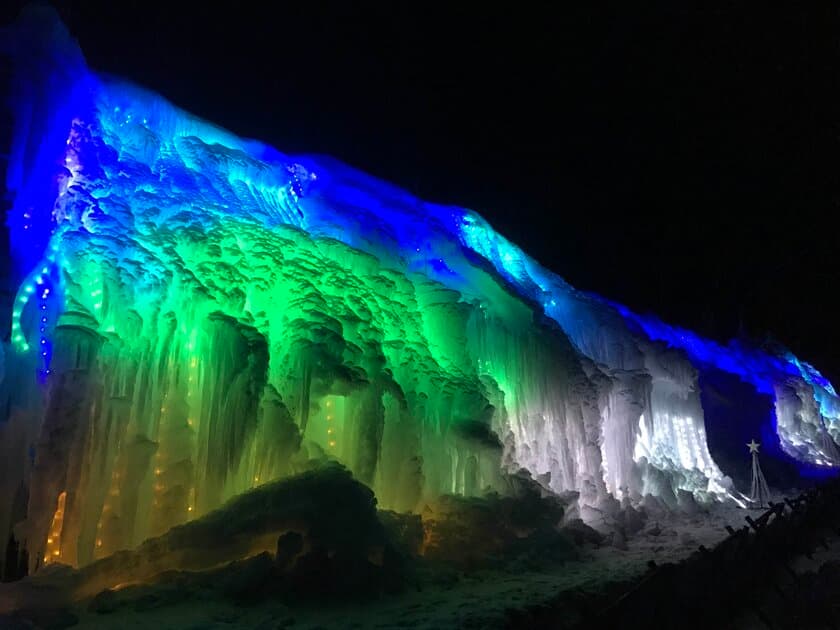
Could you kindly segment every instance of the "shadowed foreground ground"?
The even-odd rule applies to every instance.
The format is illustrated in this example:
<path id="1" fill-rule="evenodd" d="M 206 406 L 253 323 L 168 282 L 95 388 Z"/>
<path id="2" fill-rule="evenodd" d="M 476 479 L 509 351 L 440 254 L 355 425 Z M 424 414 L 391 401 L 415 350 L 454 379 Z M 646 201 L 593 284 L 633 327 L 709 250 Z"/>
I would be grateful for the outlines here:
<path id="1" fill-rule="evenodd" d="M 524 479 L 517 497 L 446 498 L 417 516 L 378 511 L 373 493 L 338 466 L 327 466 L 247 492 L 217 511 L 148 541 L 136 550 L 121 552 L 79 570 L 55 566 L 21 581 L 0 586 L 0 626 L 12 628 L 269 628 L 614 627 L 627 618 L 661 627 L 818 627 L 837 614 L 830 599 L 840 578 L 840 564 L 830 553 L 838 522 L 838 485 L 830 485 L 780 507 L 761 521 L 759 512 L 720 507 L 711 511 L 695 506 L 678 514 L 657 510 L 655 504 L 641 510 L 621 509 L 597 532 L 570 518 L 557 498 L 543 497 L 536 486 Z M 757 523 L 740 530 L 747 514 Z"/>

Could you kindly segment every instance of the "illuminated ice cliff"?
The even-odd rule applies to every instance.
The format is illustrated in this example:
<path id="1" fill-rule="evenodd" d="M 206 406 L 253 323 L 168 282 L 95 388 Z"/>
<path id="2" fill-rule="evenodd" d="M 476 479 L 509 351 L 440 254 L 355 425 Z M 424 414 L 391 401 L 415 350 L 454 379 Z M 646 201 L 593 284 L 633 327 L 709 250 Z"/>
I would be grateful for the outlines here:
<path id="1" fill-rule="evenodd" d="M 244 140 L 184 112 L 154 93 L 90 71 L 63 26 L 34 10 L 0 40 L 17 54 L 14 82 L 15 133 L 7 182 L 14 204 L 7 217 L 17 281 L 0 394 L 0 534 L 29 550 L 29 570 L 52 560 L 80 566 L 208 512 L 248 488 L 294 472 L 310 459 L 336 458 L 374 489 L 382 507 L 413 511 L 443 493 L 507 492 L 510 473 L 524 468 L 551 490 L 578 492 L 582 512 L 652 496 L 675 509 L 688 490 L 698 500 L 742 500 L 738 478 L 749 469 L 742 439 L 761 438 L 764 456 L 800 470 L 830 469 L 837 464 L 840 399 L 815 369 L 783 350 L 770 353 L 732 343 L 725 347 L 573 288 L 513 245 L 471 210 L 432 204 L 326 157 L 285 155 L 256 141 Z"/>

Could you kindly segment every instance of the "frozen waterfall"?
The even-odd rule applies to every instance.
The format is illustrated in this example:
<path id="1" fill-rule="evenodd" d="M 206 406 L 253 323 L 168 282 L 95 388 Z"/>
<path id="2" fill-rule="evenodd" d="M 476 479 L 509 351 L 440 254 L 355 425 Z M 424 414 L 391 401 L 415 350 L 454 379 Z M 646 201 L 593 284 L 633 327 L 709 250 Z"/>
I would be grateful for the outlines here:
<path id="1" fill-rule="evenodd" d="M 507 492 L 511 474 L 523 467 L 550 490 L 578 492 L 581 504 L 595 507 L 618 498 L 638 502 L 650 494 L 675 507 L 681 490 L 707 501 L 739 499 L 732 462 L 710 450 L 711 380 L 718 400 L 733 392 L 754 403 L 757 426 L 778 443 L 777 457 L 794 465 L 829 469 L 837 465 L 840 398 L 816 369 L 786 352 L 717 344 L 573 288 L 505 239 L 474 211 L 431 204 L 328 158 L 285 155 L 257 141 L 244 140 L 180 110 L 156 94 L 91 71 L 63 27 L 53 24 L 50 41 L 37 35 L 48 17 L 34 9 L 4 39 L 17 55 L 16 132 L 7 184 L 15 199 L 8 219 L 18 280 L 0 390 L 0 531 L 27 546 L 30 569 L 54 560 L 80 566 L 208 512 L 252 486 L 293 473 L 311 459 L 335 458 L 375 490 L 381 506 L 410 511 L 438 495 Z"/>

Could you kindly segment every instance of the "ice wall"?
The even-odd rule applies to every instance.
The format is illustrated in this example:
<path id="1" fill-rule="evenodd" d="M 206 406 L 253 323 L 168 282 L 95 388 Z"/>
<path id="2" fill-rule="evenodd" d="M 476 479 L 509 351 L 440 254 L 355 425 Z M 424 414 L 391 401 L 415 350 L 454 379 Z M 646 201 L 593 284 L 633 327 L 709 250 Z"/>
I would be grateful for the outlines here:
<path id="1" fill-rule="evenodd" d="M 788 354 L 720 346 L 571 287 L 511 244 L 472 211 L 422 202 L 405 192 L 325 157 L 285 155 L 256 141 L 244 140 L 181 111 L 160 96 L 88 70 L 74 42 L 50 15 L 34 9 L 4 39 L 18 55 L 16 136 L 7 186 L 16 195 L 8 220 L 19 278 L 2 386 L 4 416 L 0 421 L 0 534 L 10 531 L 29 553 L 29 570 L 52 560 L 81 565 L 201 515 L 248 488 L 304 468 L 310 459 L 337 458 L 373 488 L 384 507 L 411 511 L 443 493 L 507 492 L 507 473 L 524 468 L 554 491 L 578 491 L 582 505 L 601 508 L 617 498 L 636 502 L 649 493 L 676 507 L 679 489 L 706 500 L 738 499 L 737 489 L 708 451 L 699 375 L 709 368 L 735 374 L 759 394 L 774 396 L 778 438 L 786 456 L 818 466 L 834 467 L 840 403 L 830 384 L 813 368 Z"/>

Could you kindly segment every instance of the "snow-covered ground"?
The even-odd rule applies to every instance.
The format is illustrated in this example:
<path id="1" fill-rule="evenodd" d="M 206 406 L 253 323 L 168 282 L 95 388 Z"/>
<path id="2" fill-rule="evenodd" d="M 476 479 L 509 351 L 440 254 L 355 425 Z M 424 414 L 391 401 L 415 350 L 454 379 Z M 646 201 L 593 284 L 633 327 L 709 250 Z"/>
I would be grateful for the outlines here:
<path id="1" fill-rule="evenodd" d="M 87 611 L 84 606 L 76 611 L 80 628 L 120 627 L 126 630 L 153 627 L 160 630 L 168 628 L 394 628 L 503 627 L 513 611 L 547 604 L 562 594 L 574 591 L 595 596 L 611 583 L 630 582 L 644 573 L 650 560 L 660 563 L 680 560 L 698 549 L 698 545 L 713 546 L 727 535 L 725 526 L 742 527 L 748 511 L 719 505 L 714 510 L 690 517 L 673 515 L 660 521 L 649 521 L 643 530 L 628 540 L 626 550 L 607 545 L 585 548 L 580 559 L 548 569 L 526 570 L 504 569 L 423 579 L 422 590 L 411 588 L 400 594 L 364 603 L 344 604 L 321 601 L 314 605 L 287 606 L 277 603 L 262 603 L 252 606 L 239 606 L 223 600 L 192 600 L 173 605 L 164 605 L 147 595 L 113 613 L 105 614 Z M 570 626 L 580 619 L 580 611 L 571 607 L 566 618 Z"/>

